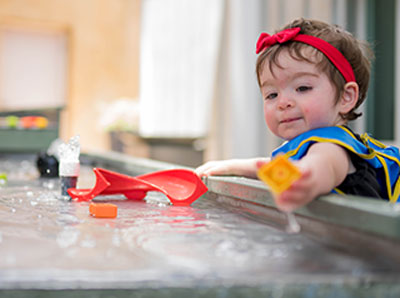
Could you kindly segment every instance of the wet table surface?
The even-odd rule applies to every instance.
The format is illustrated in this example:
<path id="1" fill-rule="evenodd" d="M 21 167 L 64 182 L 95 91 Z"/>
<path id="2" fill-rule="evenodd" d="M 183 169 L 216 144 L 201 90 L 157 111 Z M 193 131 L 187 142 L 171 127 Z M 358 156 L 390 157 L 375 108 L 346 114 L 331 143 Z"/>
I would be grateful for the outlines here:
<path id="1" fill-rule="evenodd" d="M 0 279 L 2 288 L 124 288 L 148 286 L 155 286 L 228 285 L 254 285 L 273 280 L 278 281 L 328 282 L 367 279 L 371 276 L 390 276 L 399 272 L 400 265 L 378 255 L 362 256 L 348 250 L 342 245 L 327 243 L 302 233 L 292 234 L 285 233 L 285 227 L 259 221 L 241 211 L 223 204 L 216 200 L 201 198 L 189 207 L 178 207 L 165 204 L 162 196 L 157 193 L 150 193 L 146 201 L 129 201 L 116 196 L 101 199 L 118 205 L 118 217 L 113 219 L 92 218 L 89 214 L 89 203 L 60 200 L 60 186 L 57 179 L 38 179 L 30 164 L 21 165 L 9 177 L 8 184 L 0 187 Z M 89 168 L 83 168 L 79 183 L 88 185 L 94 182 Z"/>

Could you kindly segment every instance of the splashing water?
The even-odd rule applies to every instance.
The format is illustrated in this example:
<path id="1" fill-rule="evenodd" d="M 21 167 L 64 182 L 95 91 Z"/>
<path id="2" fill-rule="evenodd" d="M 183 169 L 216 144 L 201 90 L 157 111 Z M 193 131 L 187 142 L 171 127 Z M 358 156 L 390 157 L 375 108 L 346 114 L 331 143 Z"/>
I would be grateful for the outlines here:
<path id="1" fill-rule="evenodd" d="M 301 228 L 296 219 L 293 213 L 291 212 L 285 212 L 288 222 L 288 224 L 286 228 L 286 232 L 290 234 L 296 234 L 300 232 Z"/>
<path id="2" fill-rule="evenodd" d="M 79 141 L 80 139 L 79 134 L 75 136 L 70 138 L 70 139 L 67 143 L 63 143 L 59 145 L 58 151 L 60 159 L 60 161 L 75 161 L 79 160 L 80 150 L 80 145 Z"/>
<path id="3" fill-rule="evenodd" d="M 60 145 L 58 150 L 59 152 L 60 163 L 59 166 L 59 174 L 61 178 L 61 195 L 63 199 L 70 199 L 69 195 L 67 191 L 70 188 L 75 188 L 77 184 L 77 178 L 79 175 L 80 169 L 79 158 L 80 150 L 79 135 L 75 135 L 77 136 L 72 137 L 67 144 L 64 143 Z"/>
<path id="4" fill-rule="evenodd" d="M 146 203 L 159 206 L 160 207 L 165 207 L 171 204 L 170 203 L 169 199 L 166 196 L 161 193 L 154 191 L 149 191 L 149 193 L 148 191 L 144 200 Z"/>

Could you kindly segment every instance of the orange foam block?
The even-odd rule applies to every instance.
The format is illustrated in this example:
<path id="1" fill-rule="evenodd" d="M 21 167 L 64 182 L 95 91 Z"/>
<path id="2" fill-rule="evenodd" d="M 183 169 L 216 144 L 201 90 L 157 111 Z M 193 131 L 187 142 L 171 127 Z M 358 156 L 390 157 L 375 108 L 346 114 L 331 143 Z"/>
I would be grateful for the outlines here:
<path id="1" fill-rule="evenodd" d="M 294 182 L 301 177 L 301 172 L 293 163 L 289 161 L 288 157 L 284 155 L 281 155 L 274 159 L 270 162 L 262 166 L 258 171 L 258 177 L 271 188 L 274 193 L 280 193 L 284 191 L 289 188 L 292 184 Z"/>
<path id="2" fill-rule="evenodd" d="M 117 216 L 117 212 L 118 208 L 116 205 L 108 203 L 91 203 L 89 207 L 89 213 L 93 216 L 97 218 L 114 218 Z"/>

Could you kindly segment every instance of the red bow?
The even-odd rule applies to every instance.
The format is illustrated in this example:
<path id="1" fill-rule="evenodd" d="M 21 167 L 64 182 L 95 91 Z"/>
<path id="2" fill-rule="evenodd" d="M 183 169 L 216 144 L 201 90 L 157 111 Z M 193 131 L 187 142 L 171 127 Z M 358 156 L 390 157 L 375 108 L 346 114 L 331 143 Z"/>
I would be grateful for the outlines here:
<path id="1" fill-rule="evenodd" d="M 271 46 L 277 43 L 281 44 L 291 40 L 295 38 L 299 33 L 301 29 L 298 27 L 294 27 L 296 28 L 291 28 L 283 30 L 273 35 L 270 35 L 266 33 L 261 33 L 256 45 L 256 54 L 257 54 Z"/>

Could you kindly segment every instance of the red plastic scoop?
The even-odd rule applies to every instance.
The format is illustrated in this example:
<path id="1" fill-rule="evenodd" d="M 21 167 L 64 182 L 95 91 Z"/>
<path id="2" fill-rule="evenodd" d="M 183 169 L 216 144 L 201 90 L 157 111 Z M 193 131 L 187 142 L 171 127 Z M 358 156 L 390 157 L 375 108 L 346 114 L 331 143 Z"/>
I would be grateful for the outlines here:
<path id="1" fill-rule="evenodd" d="M 173 205 L 183 206 L 187 206 L 192 203 L 208 190 L 206 186 L 194 172 L 184 169 L 175 169 L 159 171 L 134 177 L 129 176 L 100 168 L 94 168 L 93 170 L 96 176 L 96 181 L 95 186 L 91 189 L 83 189 L 69 188 L 68 192 L 72 199 L 80 201 L 89 201 L 99 195 L 123 194 L 126 198 L 139 200 L 143 199 L 148 191 L 158 191 L 166 195 Z"/>

